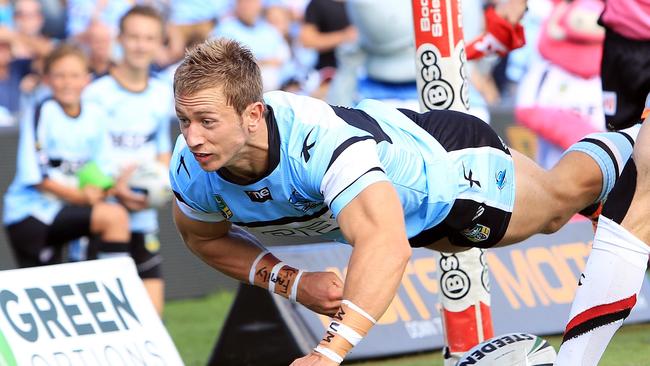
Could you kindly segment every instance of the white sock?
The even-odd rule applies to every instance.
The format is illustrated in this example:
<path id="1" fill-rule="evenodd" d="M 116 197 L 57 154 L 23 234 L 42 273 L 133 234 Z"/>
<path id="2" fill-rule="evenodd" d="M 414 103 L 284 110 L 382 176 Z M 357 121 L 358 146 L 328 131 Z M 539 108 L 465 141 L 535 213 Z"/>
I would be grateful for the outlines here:
<path id="1" fill-rule="evenodd" d="M 555 365 L 560 366 L 586 366 L 597 365 L 609 342 L 631 310 L 635 303 L 643 281 L 650 251 L 650 247 L 615 222 L 601 215 L 592 250 L 579 285 L 571 310 L 563 341 Z"/>

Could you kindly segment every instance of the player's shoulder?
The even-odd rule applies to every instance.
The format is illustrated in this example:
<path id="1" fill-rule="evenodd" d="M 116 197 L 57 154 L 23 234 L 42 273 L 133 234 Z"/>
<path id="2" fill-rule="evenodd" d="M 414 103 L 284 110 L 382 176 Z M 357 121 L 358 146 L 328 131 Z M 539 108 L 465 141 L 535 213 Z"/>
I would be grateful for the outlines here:
<path id="1" fill-rule="evenodd" d="M 117 88 L 117 84 L 113 77 L 109 73 L 94 80 L 88 85 L 85 88 L 83 92 L 83 97 L 86 99 L 96 99 L 98 100 L 110 96 Z"/>
<path id="2" fill-rule="evenodd" d="M 172 86 L 170 85 L 165 81 L 159 78 L 154 76 L 150 76 L 148 80 L 148 87 L 153 91 L 157 93 L 166 94 L 171 94 L 172 90 Z"/>

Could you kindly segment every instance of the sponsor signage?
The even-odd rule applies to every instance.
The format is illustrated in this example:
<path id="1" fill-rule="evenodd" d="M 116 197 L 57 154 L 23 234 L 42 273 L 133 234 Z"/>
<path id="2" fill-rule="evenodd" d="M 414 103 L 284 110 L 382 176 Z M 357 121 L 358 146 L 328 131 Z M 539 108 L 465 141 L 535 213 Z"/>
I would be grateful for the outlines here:
<path id="1" fill-rule="evenodd" d="M 495 334 L 523 332 L 539 335 L 562 333 L 566 322 L 581 272 L 584 268 L 590 251 L 593 234 L 590 222 L 575 222 L 567 225 L 557 233 L 550 235 L 537 235 L 521 243 L 508 247 L 488 250 L 485 254 L 490 270 L 489 278 L 482 278 L 480 284 L 469 285 L 490 286 L 492 294 L 491 303 Z M 443 328 L 437 306 L 440 292 L 460 298 L 467 293 L 462 291 L 469 277 L 453 266 L 453 256 L 441 259 L 437 253 L 424 249 L 415 249 L 407 267 L 397 294 L 389 308 L 364 340 L 355 347 L 346 359 L 374 358 L 437 349 L 443 346 Z M 351 247 L 343 244 L 320 244 L 318 245 L 283 247 L 274 248 L 274 252 L 285 262 L 310 270 L 327 270 L 335 272 L 344 278 Z M 316 337 L 323 336 L 329 321 L 326 317 L 316 315 L 302 306 L 294 306 L 295 310 L 311 333 Z M 626 322 L 640 322 L 650 320 L 650 309 L 647 302 L 650 297 L 650 287 L 645 280 L 636 306 Z"/>
<path id="2" fill-rule="evenodd" d="M 184 365 L 175 347 L 149 299 L 131 258 L 109 259 L 5 271 L 0 271 L 0 366 L 26 365 L 32 366 L 123 365 Z"/>

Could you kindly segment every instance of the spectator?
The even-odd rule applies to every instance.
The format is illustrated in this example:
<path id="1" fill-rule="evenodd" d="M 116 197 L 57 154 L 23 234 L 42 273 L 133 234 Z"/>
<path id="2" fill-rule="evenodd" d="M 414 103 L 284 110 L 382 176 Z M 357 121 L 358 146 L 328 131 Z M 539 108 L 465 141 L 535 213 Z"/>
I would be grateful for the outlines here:
<path id="1" fill-rule="evenodd" d="M 170 0 L 170 13 L 168 30 L 169 36 L 169 54 L 170 60 L 177 60 L 181 59 L 186 48 L 190 44 L 204 41 L 217 24 L 218 20 L 224 16 L 229 10 L 230 0 Z"/>
<path id="2" fill-rule="evenodd" d="M 82 40 L 83 43 L 86 47 L 89 58 L 89 62 L 90 70 L 95 79 L 108 73 L 110 67 L 113 66 L 112 54 L 113 46 L 113 34 L 110 28 L 106 25 L 98 20 L 93 20 L 85 31 Z"/>
<path id="3" fill-rule="evenodd" d="M 138 165 L 160 163 L 168 165 L 170 157 L 171 144 L 170 137 L 170 123 L 173 113 L 173 101 L 170 88 L 150 75 L 151 64 L 162 46 L 164 22 L 159 13 L 153 8 L 146 6 L 134 6 L 120 19 L 120 31 L 118 39 L 124 53 L 123 59 L 110 69 L 109 74 L 95 80 L 86 90 L 85 97 L 89 100 L 96 101 L 111 116 L 111 123 L 108 128 L 111 142 L 111 164 L 122 171 L 115 188 L 117 199 L 129 209 L 131 226 L 131 254 L 138 268 L 138 272 L 143 281 L 151 299 L 158 312 L 162 314 L 164 299 L 164 286 L 161 269 L 162 258 L 159 252 L 160 245 L 157 236 L 158 226 L 156 210 L 149 207 L 146 196 L 133 192 L 128 186 L 128 180 Z"/>
<path id="4" fill-rule="evenodd" d="M 31 67 L 31 60 L 27 59 L 12 59 L 11 48 L 11 42 L 6 38 L 0 35 L 0 106 L 6 109 L 9 114 L 16 116 L 20 107 L 20 84 L 22 79 L 29 74 Z"/>
<path id="5" fill-rule="evenodd" d="M 350 23 L 346 13 L 344 0 L 311 0 L 307 6 L 300 34 L 300 41 L 306 47 L 315 49 L 319 52 L 316 67 L 320 75 L 321 87 L 319 91 L 315 93 L 315 96 L 322 97 L 326 94 L 329 83 L 334 74 L 337 64 L 334 50 L 340 45 L 347 42 L 351 42 L 357 40 L 357 31 Z"/>
<path id="6" fill-rule="evenodd" d="M 290 58 L 290 49 L 282 35 L 262 17 L 262 0 L 236 0 L 233 16 L 225 19 L 217 26 L 211 34 L 212 37 L 223 37 L 237 40 L 250 48 L 260 66 L 265 90 L 277 89 L 282 85 L 281 75 Z"/>
<path id="7" fill-rule="evenodd" d="M 542 58 L 532 64 L 519 86 L 515 114 L 517 122 L 533 130 L 538 136 L 538 154 L 537 159 L 541 166 L 549 169 L 559 160 L 564 150 L 587 134 L 605 130 L 605 121 L 602 106 L 600 67 L 604 35 L 604 29 L 596 23 L 604 6 L 601 0 L 558 1 L 542 29 L 539 41 L 539 50 Z"/>
<path id="8" fill-rule="evenodd" d="M 99 173 L 81 189 L 77 175 L 82 167 L 91 162 L 100 162 L 107 158 L 105 126 L 108 121 L 106 115 L 94 105 L 81 101 L 81 91 L 90 80 L 87 70 L 87 62 L 81 50 L 68 45 L 61 45 L 46 58 L 44 67 L 45 80 L 51 87 L 54 96 L 22 116 L 16 175 L 4 198 L 4 223 L 18 266 L 23 267 L 60 263 L 63 244 L 73 239 L 87 235 L 98 235 L 100 241 L 98 249 L 100 257 L 121 253 L 128 255 L 129 230 L 127 212 L 122 206 L 104 202 L 105 190 L 112 183 Z"/>
<path id="9" fill-rule="evenodd" d="M 14 13 L 14 25 L 15 29 L 13 34 L 14 40 L 12 46 L 12 51 L 15 58 L 41 58 L 46 56 L 52 50 L 53 46 L 52 41 L 40 33 L 44 24 L 44 19 L 39 1 L 35 0 L 19 0 L 15 2 Z"/>

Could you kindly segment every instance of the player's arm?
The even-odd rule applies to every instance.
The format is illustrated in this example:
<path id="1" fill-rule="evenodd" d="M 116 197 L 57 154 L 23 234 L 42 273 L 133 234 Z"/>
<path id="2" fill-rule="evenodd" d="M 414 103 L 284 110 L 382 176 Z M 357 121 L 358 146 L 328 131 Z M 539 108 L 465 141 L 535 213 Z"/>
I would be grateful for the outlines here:
<path id="1" fill-rule="evenodd" d="M 69 203 L 82 206 L 91 205 L 103 200 L 106 195 L 103 189 L 89 185 L 81 189 L 65 185 L 48 178 L 44 178 L 42 182 L 36 186 L 40 191 L 52 194 Z"/>
<path id="2" fill-rule="evenodd" d="M 227 221 L 211 222 L 194 220 L 183 213 L 179 207 L 179 203 L 174 199 L 173 208 L 173 215 L 175 223 L 184 241 L 190 250 L 207 264 L 227 275 L 242 282 L 253 284 L 298 302 L 316 312 L 327 315 L 333 315 L 339 307 L 342 293 L 342 282 L 333 272 L 308 272 L 297 269 L 285 264 L 263 247 L 254 236 Z"/>
<path id="3" fill-rule="evenodd" d="M 333 318 L 323 338 L 313 353 L 295 361 L 291 366 L 314 365 L 337 365 L 342 361 L 348 351 L 363 338 L 374 324 L 385 312 L 395 295 L 411 254 L 411 250 L 407 237 L 401 204 L 396 191 L 390 182 L 382 181 L 368 186 L 341 211 L 337 219 L 346 240 L 354 246 L 348 266 L 341 308 Z"/>

